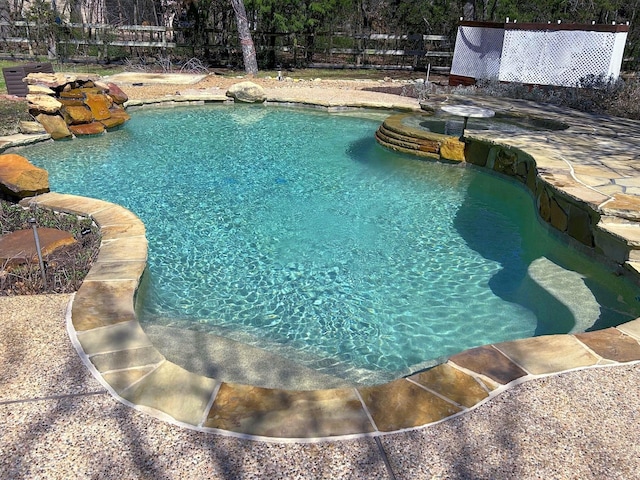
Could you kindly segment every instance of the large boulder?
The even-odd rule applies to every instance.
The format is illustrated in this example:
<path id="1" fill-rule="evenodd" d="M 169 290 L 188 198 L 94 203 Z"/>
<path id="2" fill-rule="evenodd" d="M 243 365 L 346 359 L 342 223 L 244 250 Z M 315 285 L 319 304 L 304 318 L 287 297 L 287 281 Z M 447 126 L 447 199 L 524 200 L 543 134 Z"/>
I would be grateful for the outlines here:
<path id="1" fill-rule="evenodd" d="M 59 115 L 50 115 L 42 113 L 35 117 L 38 122 L 42 124 L 46 132 L 50 134 L 52 139 L 57 140 L 71 137 L 72 134 L 63 118 Z"/>
<path id="2" fill-rule="evenodd" d="M 124 91 L 119 87 L 115 84 L 110 82 L 108 83 L 99 82 L 95 82 L 97 86 L 104 88 L 104 89 L 112 99 L 114 103 L 121 105 L 128 101 L 128 97 Z"/>
<path id="3" fill-rule="evenodd" d="M 0 157 L 0 190 L 12 197 L 23 198 L 44 193 L 49 192 L 48 172 L 31 164 L 27 159 L 17 154 L 2 154 Z"/>
<path id="4" fill-rule="evenodd" d="M 230 87 L 226 93 L 226 96 L 234 99 L 234 101 L 246 103 L 263 103 L 266 99 L 266 95 L 264 90 L 260 85 L 247 81 L 235 84 Z"/>

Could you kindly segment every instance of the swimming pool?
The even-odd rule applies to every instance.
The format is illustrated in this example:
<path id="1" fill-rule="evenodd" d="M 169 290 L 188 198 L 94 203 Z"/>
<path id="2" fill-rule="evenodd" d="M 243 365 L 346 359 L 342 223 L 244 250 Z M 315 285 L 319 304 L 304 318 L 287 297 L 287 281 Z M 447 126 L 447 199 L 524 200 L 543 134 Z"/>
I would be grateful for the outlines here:
<path id="1" fill-rule="evenodd" d="M 140 301 L 141 322 L 165 324 L 223 335 L 277 351 L 313 368 L 357 382 L 378 383 L 434 364 L 445 357 L 474 346 L 547 333 L 572 332 L 618 324 L 638 316 L 633 288 L 551 237 L 535 218 L 529 195 L 509 181 L 469 168 L 420 161 L 382 149 L 372 137 L 380 121 L 314 112 L 249 106 L 138 110 L 124 129 L 102 137 L 30 147 L 24 155 L 49 171 L 52 190 L 101 198 L 129 207 L 147 224 L 149 243 L 149 271 Z"/>

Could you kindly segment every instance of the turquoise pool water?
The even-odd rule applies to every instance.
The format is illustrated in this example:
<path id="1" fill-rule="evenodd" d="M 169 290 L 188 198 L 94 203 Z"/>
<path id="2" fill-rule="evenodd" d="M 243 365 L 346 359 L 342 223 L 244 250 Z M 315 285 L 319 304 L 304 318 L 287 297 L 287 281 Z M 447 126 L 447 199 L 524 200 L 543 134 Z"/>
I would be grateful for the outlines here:
<path id="1" fill-rule="evenodd" d="M 373 134 L 381 121 L 320 112 L 249 106 L 209 106 L 137 110 L 125 128 L 102 136 L 30 147 L 22 151 L 31 161 L 49 171 L 52 190 L 105 199 L 128 207 L 146 223 L 149 242 L 149 266 L 139 304 L 141 322 L 177 326 L 226 336 L 277 351 L 311 367 L 355 381 L 384 381 L 427 366 L 472 346 L 542 334 L 570 332 L 615 325 L 638 316 L 639 309 L 634 288 L 555 239 L 537 221 L 529 194 L 516 185 L 473 168 L 427 162 L 390 152 L 375 143 Z"/>

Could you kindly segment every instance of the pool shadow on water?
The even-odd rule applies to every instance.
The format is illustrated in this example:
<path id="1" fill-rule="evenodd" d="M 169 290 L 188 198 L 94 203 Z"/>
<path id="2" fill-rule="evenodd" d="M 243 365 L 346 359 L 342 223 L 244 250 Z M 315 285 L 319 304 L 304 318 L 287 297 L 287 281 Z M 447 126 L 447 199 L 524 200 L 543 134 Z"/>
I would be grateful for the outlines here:
<path id="1" fill-rule="evenodd" d="M 598 330 L 619 325 L 640 316 L 640 302 L 637 295 L 637 287 L 623 277 L 617 276 L 613 271 L 567 245 L 567 240 L 545 229 L 537 215 L 534 201 L 529 192 L 511 180 L 482 171 L 482 175 L 474 175 L 468 185 L 467 194 L 454 219 L 455 227 L 468 246 L 485 258 L 498 262 L 502 269 L 489 280 L 489 286 L 494 294 L 506 301 L 521 305 L 536 315 L 537 323 L 534 335 L 569 333 Z M 496 225 L 500 223 L 508 227 L 498 235 Z M 499 210 L 485 206 L 498 204 Z"/>
<path id="2" fill-rule="evenodd" d="M 489 281 L 488 285 L 495 295 L 508 302 L 520 305 L 533 313 L 538 321 L 533 335 L 568 333 L 577 327 L 578 320 L 570 308 L 558 298 L 572 296 L 578 291 L 589 297 L 589 290 L 581 275 L 569 276 L 569 280 L 554 281 L 557 290 L 552 291 L 547 287 L 553 276 L 564 273 L 563 269 L 547 257 L 548 236 L 536 217 L 533 201 L 526 191 L 506 180 L 483 174 L 475 176 L 469 182 L 467 194 L 454 219 L 454 226 L 468 246 L 485 258 L 499 263 L 501 268 Z M 493 210 L 490 205 L 497 203 L 505 207 L 499 211 Z M 592 313 L 599 317 L 599 312 Z"/>

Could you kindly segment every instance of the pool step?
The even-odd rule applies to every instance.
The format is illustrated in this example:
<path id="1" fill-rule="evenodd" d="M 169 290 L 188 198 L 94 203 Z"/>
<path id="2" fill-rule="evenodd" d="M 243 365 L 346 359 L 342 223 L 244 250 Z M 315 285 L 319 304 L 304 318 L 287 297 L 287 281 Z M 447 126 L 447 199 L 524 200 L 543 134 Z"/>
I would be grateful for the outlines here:
<path id="1" fill-rule="evenodd" d="M 640 223 L 632 222 L 620 222 L 618 218 L 603 216 L 600 220 L 595 231 L 595 244 L 609 257 L 623 264 L 629 262 L 640 262 Z"/>
<path id="2" fill-rule="evenodd" d="M 376 132 L 375 136 L 377 141 L 384 146 L 393 150 L 414 154 L 415 155 L 438 159 L 441 145 L 439 141 L 410 136 L 390 129 L 384 122 Z"/>

